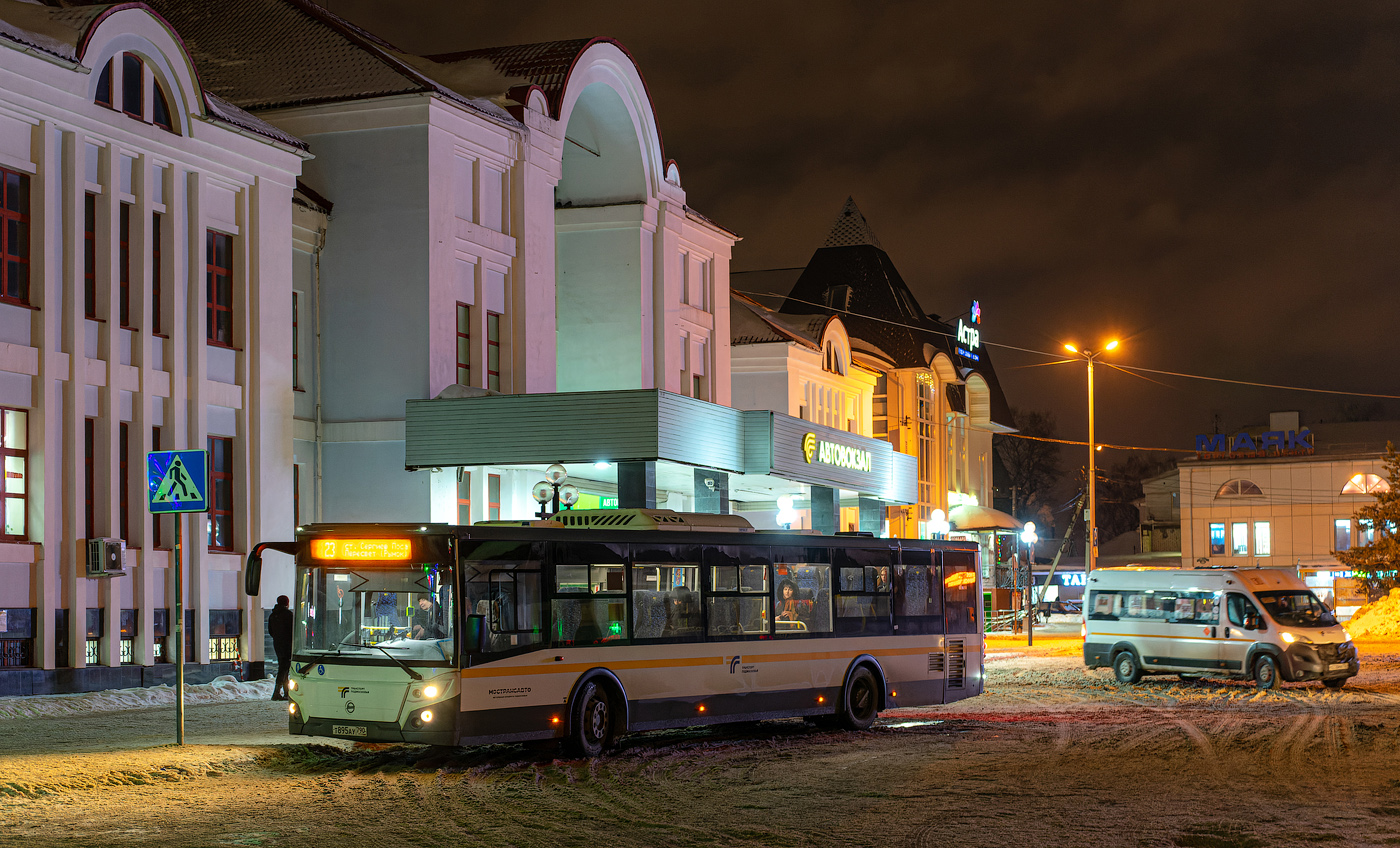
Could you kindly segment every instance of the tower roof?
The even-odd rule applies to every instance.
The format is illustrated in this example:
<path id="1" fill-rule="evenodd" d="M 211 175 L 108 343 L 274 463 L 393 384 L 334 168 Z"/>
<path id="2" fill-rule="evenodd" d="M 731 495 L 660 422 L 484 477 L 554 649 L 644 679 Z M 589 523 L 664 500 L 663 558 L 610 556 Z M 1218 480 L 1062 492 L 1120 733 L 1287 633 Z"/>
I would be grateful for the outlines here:
<path id="1" fill-rule="evenodd" d="M 842 247 L 862 245 L 868 245 L 883 249 L 871 226 L 859 209 L 853 198 L 848 196 L 823 246 L 828 247 Z"/>

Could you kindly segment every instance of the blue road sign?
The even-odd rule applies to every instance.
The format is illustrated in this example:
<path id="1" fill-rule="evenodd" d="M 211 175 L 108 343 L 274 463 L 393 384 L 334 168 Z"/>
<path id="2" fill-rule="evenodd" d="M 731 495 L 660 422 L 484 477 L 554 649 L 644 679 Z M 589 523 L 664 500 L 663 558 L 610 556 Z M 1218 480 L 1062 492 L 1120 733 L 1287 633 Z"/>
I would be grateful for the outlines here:
<path id="1" fill-rule="evenodd" d="M 154 514 L 193 512 L 209 512 L 209 466 L 207 450 L 151 451 L 147 456 L 148 498 L 149 511 Z"/>

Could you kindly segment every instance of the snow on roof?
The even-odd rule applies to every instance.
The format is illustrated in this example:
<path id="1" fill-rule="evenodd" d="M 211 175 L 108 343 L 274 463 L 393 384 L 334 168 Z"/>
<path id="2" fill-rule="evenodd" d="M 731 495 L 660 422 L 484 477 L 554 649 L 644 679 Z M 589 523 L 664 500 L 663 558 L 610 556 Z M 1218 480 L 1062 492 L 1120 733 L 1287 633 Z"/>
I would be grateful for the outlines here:
<path id="1" fill-rule="evenodd" d="M 111 8 L 105 5 L 79 8 L 54 8 L 25 0 L 0 0 L 0 35 L 10 40 L 36 48 L 68 61 L 77 62 L 77 47 L 93 22 Z"/>
<path id="2" fill-rule="evenodd" d="M 205 103 L 211 115 L 230 124 L 257 134 L 265 136 L 302 150 L 308 150 L 307 143 L 254 116 L 212 93 L 207 91 L 204 94 Z"/>

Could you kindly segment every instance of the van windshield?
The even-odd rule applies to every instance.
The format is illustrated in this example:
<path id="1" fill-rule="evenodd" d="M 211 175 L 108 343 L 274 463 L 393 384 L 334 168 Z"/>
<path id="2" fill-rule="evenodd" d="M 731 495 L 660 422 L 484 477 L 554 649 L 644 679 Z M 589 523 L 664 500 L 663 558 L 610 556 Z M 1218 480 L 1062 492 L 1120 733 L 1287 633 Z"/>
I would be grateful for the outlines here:
<path id="1" fill-rule="evenodd" d="M 1332 613 L 1314 593 L 1306 590 L 1300 591 L 1257 592 L 1257 596 L 1263 604 L 1269 616 L 1280 625 L 1300 627 L 1327 627 L 1336 625 L 1337 621 Z"/>

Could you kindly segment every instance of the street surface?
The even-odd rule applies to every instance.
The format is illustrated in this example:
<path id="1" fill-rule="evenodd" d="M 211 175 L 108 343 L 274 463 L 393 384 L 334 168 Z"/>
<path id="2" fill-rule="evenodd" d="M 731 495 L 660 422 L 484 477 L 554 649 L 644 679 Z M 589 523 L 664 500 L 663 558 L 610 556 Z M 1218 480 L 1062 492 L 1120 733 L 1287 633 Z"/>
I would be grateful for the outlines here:
<path id="1" fill-rule="evenodd" d="M 1038 636 L 1032 649 L 1019 637 L 994 637 L 990 646 L 987 695 L 947 707 L 891 710 L 870 733 L 814 730 L 795 720 L 728 729 L 675 731 L 629 737 L 617 754 L 600 760 L 561 759 L 556 751 L 504 746 L 449 751 L 411 746 L 360 746 L 287 737 L 284 704 L 258 699 L 188 708 L 185 747 L 173 747 L 173 706 L 0 721 L 0 845 L 291 846 L 803 846 L 1162 846 L 1220 848 L 1317 845 L 1376 846 L 1400 844 L 1400 643 L 1362 643 L 1363 673 L 1339 693 L 1302 683 L 1264 694 L 1241 682 L 1149 678 L 1135 687 L 1118 687 L 1107 670 L 1085 671 L 1074 636 Z"/>

